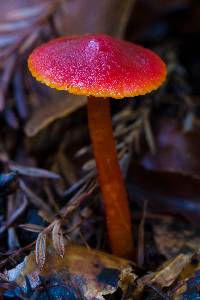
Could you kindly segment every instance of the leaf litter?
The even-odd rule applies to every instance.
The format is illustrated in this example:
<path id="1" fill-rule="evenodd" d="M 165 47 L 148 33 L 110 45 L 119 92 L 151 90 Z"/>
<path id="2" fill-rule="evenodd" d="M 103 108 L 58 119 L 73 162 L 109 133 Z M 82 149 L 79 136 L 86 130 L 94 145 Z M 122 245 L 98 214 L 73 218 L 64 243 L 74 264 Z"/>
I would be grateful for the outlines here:
<path id="1" fill-rule="evenodd" d="M 196 42 L 199 14 L 198 4 L 187 1 L 152 1 L 150 8 L 147 1 L 138 1 L 133 11 L 134 17 L 129 22 L 126 35 L 129 40 L 139 41 L 156 48 L 168 63 L 168 81 L 159 92 L 134 101 L 112 102 L 113 122 L 117 144 L 118 155 L 127 184 L 131 208 L 133 208 L 134 236 L 137 246 L 138 260 L 135 264 L 89 248 L 94 248 L 109 251 L 106 234 L 103 209 L 98 191 L 95 166 L 87 131 L 85 108 L 85 99 L 79 98 L 78 102 L 71 95 L 65 96 L 61 93 L 56 94 L 32 80 L 23 66 L 29 51 L 38 43 L 58 35 L 54 20 L 59 3 L 55 1 L 31 1 L 35 5 L 28 7 L 21 7 L 22 0 L 16 0 L 14 9 L 1 15 L 0 38 L 0 60 L 1 64 L 0 97 L 2 136 L 0 143 L 0 161 L 1 165 L 0 188 L 0 268 L 0 299 L 6 297 L 21 299 L 65 299 L 66 295 L 71 299 L 104 299 L 105 295 L 112 293 L 112 299 L 155 299 L 196 300 L 199 296 L 200 268 L 199 261 L 199 165 L 198 161 L 199 137 L 199 96 L 198 73 L 199 60 Z M 155 29 L 157 21 L 163 30 L 158 33 Z M 174 12 L 177 17 L 173 24 L 168 22 L 173 18 Z M 2 5 L 2 11 L 11 2 L 7 1 Z M 149 11 L 144 21 L 142 11 Z M 192 16 L 193 21 L 188 19 L 187 9 Z M 178 38 L 173 36 L 173 29 L 177 34 Z M 194 50 L 192 54 L 188 46 Z"/>

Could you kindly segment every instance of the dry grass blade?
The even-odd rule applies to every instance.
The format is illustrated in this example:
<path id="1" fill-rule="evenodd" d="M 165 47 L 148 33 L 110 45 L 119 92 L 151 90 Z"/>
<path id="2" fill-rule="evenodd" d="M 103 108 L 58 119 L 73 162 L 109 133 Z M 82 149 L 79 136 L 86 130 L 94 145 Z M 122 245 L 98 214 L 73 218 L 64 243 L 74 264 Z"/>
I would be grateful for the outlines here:
<path id="1" fill-rule="evenodd" d="M 8 219 L 3 226 L 0 227 L 0 235 L 9 227 L 18 219 L 25 210 L 27 208 L 28 202 L 25 196 L 23 198 L 23 202 L 21 204 L 12 214 Z"/>
<path id="2" fill-rule="evenodd" d="M 0 79 L 0 112 L 9 107 L 8 106 L 5 100 L 6 96 L 12 96 L 16 102 L 17 109 L 19 113 L 19 116 L 15 117 L 13 113 L 5 111 L 7 115 L 5 119 L 9 126 L 15 129 L 19 129 L 19 125 L 15 119 L 19 118 L 25 121 L 28 117 L 28 111 L 26 105 L 26 100 L 23 85 L 24 85 L 26 91 L 26 82 L 21 80 L 21 76 L 26 74 L 20 74 L 16 74 L 14 82 L 13 81 L 14 88 L 8 91 L 8 87 L 12 80 L 12 72 L 15 66 L 16 65 L 9 67 L 10 63 L 9 60 L 14 56 L 19 59 L 18 63 L 27 56 L 27 50 L 33 47 L 33 45 L 40 37 L 43 39 L 43 33 L 48 31 L 52 33 L 52 25 L 49 18 L 52 16 L 60 2 L 60 0 L 41 0 L 43 1 L 36 0 L 32 1 L 16 0 L 10 0 L 6 1 L 1 1 L 0 28 L 0 66 L 2 69 L 2 75 Z"/>
<path id="3" fill-rule="evenodd" d="M 34 32 L 33 32 L 25 39 L 23 43 L 19 49 L 19 53 L 20 55 L 24 53 L 30 49 L 34 44 L 37 40 L 38 39 L 41 32 L 41 27 L 37 27 L 39 28 L 36 28 Z"/>
<path id="4" fill-rule="evenodd" d="M 40 210 L 42 210 L 47 211 L 51 216 L 52 212 L 52 211 L 49 205 L 38 196 L 31 190 L 29 188 L 25 183 L 24 181 L 20 180 L 19 183 L 21 189 L 25 194 L 31 203 L 35 206 Z"/>
<path id="5" fill-rule="evenodd" d="M 48 18 L 53 12 L 57 4 L 56 1 L 52 1 L 52 2 L 40 4 L 35 6 L 21 8 L 10 12 L 10 13 L 6 15 L 6 17 L 5 21 L 0 23 L 0 33 L 13 32 L 24 29 L 30 27 L 34 24 L 38 24 L 42 22 Z"/>
<path id="6" fill-rule="evenodd" d="M 42 233 L 39 234 L 36 242 L 35 252 L 36 258 L 36 263 L 38 264 L 40 271 L 43 267 L 45 262 L 46 256 L 46 234 L 42 232 Z"/>
<path id="7" fill-rule="evenodd" d="M 25 94 L 24 81 L 22 73 L 21 67 L 17 67 L 15 71 L 14 77 L 13 80 L 13 90 L 14 96 L 16 100 L 16 108 L 18 113 L 22 120 L 26 120 L 27 119 L 29 114 L 28 111 L 28 107 Z"/>
<path id="8" fill-rule="evenodd" d="M 15 42 L 15 43 L 10 45 L 9 47 L 7 46 L 8 47 L 3 47 L 3 49 L 1 49 L 0 54 L 0 65 L 6 65 L 5 62 L 7 62 L 7 61 L 11 55 L 15 55 L 16 53 L 16 51 L 23 41 L 24 38 L 26 38 L 22 35 L 23 36 L 18 37 Z"/>
<path id="9" fill-rule="evenodd" d="M 96 172 L 97 171 L 93 170 L 92 171 L 85 175 L 84 177 L 77 181 L 68 188 L 64 193 L 64 197 L 68 197 L 69 195 L 74 193 L 93 178 L 95 178 L 96 174 Z"/>
<path id="10" fill-rule="evenodd" d="M 64 255 L 64 241 L 63 234 L 61 226 L 61 222 L 59 220 L 57 221 L 56 221 L 52 231 L 52 239 L 54 247 L 60 257 L 61 256 L 63 259 Z"/>
<path id="11" fill-rule="evenodd" d="M 39 233 L 44 230 L 44 227 L 40 225 L 34 224 L 21 224 L 17 227 L 19 227 L 27 231 L 38 233 Z"/>
<path id="12" fill-rule="evenodd" d="M 45 13 L 48 9 L 50 5 L 48 1 L 47 3 L 42 3 L 37 5 L 24 7 L 24 8 L 17 9 L 8 13 L 7 14 L 7 20 L 12 21 L 20 20 L 22 18 L 32 18 Z"/>
<path id="13" fill-rule="evenodd" d="M 147 141 L 151 152 L 153 154 L 157 153 L 156 152 L 156 148 L 154 139 L 154 135 L 153 135 L 149 120 L 150 111 L 149 110 L 145 110 L 144 115 L 144 128 L 146 136 Z"/>
<path id="14" fill-rule="evenodd" d="M 7 22 L 0 24 L 0 33 L 12 32 L 17 30 L 21 30 L 27 28 L 29 25 L 30 27 L 30 22 L 27 20 L 19 20 L 21 21 L 13 22 Z"/>
<path id="15" fill-rule="evenodd" d="M 8 46 L 13 44 L 17 39 L 18 38 L 14 35 L 12 36 L 11 34 L 10 36 L 6 35 L 2 35 L 1 37 L 0 35 L 0 48 L 3 47 L 8 47 Z"/>
<path id="16" fill-rule="evenodd" d="M 5 98 L 9 83 L 10 79 L 12 75 L 16 60 L 16 56 L 14 53 L 12 56 L 7 59 L 6 64 L 4 67 L 3 73 L 1 77 L 0 84 L 0 110 L 1 112 L 4 108 L 5 104 Z"/>
<path id="17" fill-rule="evenodd" d="M 9 166 L 12 171 L 17 172 L 21 175 L 29 176 L 34 177 L 38 177 L 52 179 L 60 179 L 60 176 L 57 174 L 53 172 L 43 169 L 39 168 L 31 167 L 22 166 L 14 164 L 11 163 Z"/>
<path id="18" fill-rule="evenodd" d="M 6 121 L 8 126 L 11 128 L 16 130 L 19 129 L 19 121 L 17 117 L 15 112 L 9 107 L 5 107 L 8 108 L 4 111 L 5 119 Z"/>
<path id="19" fill-rule="evenodd" d="M 91 195 L 97 186 L 96 182 L 92 184 L 91 188 L 85 191 L 87 185 L 83 186 L 70 200 L 60 211 L 59 216 L 62 218 L 66 218 L 66 216 L 70 214 L 86 199 Z"/>
<path id="20" fill-rule="evenodd" d="M 138 249 L 137 262 L 138 266 L 142 268 L 143 266 L 144 261 L 144 257 L 145 251 L 144 246 L 145 236 L 144 238 L 145 232 L 145 220 L 146 216 L 147 208 L 148 201 L 146 199 L 144 203 L 144 204 L 142 217 L 139 225 L 138 232 Z"/>

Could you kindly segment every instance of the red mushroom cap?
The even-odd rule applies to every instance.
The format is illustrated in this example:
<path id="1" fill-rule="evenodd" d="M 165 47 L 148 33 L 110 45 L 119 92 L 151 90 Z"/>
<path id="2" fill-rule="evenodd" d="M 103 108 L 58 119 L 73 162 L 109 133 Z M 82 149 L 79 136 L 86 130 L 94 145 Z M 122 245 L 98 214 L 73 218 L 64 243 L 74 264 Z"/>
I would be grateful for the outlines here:
<path id="1" fill-rule="evenodd" d="M 28 65 L 31 72 L 35 78 L 51 87 L 61 90 L 66 90 L 74 94 L 83 95 L 90 95 L 98 97 L 107 97 L 118 98 L 131 97 L 145 94 L 159 87 L 165 79 L 166 75 L 166 67 L 164 63 L 156 54 L 149 50 L 142 47 L 126 41 L 113 38 L 106 35 L 97 34 L 95 35 L 90 35 L 67 37 L 59 38 L 51 41 L 35 49 L 28 59 Z"/>

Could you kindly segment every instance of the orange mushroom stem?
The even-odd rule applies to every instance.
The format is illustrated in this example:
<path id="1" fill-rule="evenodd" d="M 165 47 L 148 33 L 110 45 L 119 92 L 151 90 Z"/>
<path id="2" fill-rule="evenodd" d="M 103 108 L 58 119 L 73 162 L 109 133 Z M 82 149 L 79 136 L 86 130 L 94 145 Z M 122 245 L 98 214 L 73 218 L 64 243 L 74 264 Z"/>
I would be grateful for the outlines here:
<path id="1" fill-rule="evenodd" d="M 117 255 L 129 258 L 133 257 L 133 241 L 131 227 L 131 219 L 126 190 L 118 161 L 112 127 L 112 123 L 110 114 L 109 99 L 97 98 L 93 99 L 91 95 L 88 99 L 87 110 L 88 108 L 88 119 L 89 129 L 93 147 L 93 150 L 96 162 L 100 185 L 102 192 L 104 201 L 109 238 L 112 251 Z"/>

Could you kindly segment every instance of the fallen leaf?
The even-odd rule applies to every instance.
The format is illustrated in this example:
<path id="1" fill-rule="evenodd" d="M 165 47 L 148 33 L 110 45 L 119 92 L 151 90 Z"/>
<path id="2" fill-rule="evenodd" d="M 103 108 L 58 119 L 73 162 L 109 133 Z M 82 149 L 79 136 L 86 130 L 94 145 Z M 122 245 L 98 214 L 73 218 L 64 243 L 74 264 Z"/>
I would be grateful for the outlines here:
<path id="1" fill-rule="evenodd" d="M 82 96 L 76 96 L 71 94 L 69 95 L 66 91 L 66 95 L 61 97 L 56 96 L 55 100 L 48 101 L 44 106 L 40 107 L 39 108 L 39 109 L 35 111 L 30 119 L 27 123 L 25 127 L 25 132 L 27 136 L 31 137 L 35 135 L 54 121 L 60 118 L 66 117 L 85 105 L 87 100 L 87 98 Z"/>
<path id="2" fill-rule="evenodd" d="M 129 168 L 127 185 L 131 201 L 136 201 L 139 205 L 143 205 L 144 201 L 148 200 L 147 212 L 151 211 L 152 212 L 157 213 L 179 215 L 184 217 L 194 223 L 199 224 L 200 204 L 200 179 L 189 175 L 177 172 L 162 171 L 152 170 L 148 170 L 141 166 L 139 163 L 132 161 Z"/>
<path id="3" fill-rule="evenodd" d="M 129 18 L 134 6 L 135 0 L 103 0 L 99 1 L 87 0 L 74 0 L 69 2 L 62 1 L 61 5 L 56 16 L 57 26 L 62 35 L 65 34 L 69 35 L 91 33 L 98 33 L 96 32 L 106 33 L 115 36 L 122 37 L 126 28 Z"/>
<path id="4" fill-rule="evenodd" d="M 172 118 L 163 117 L 161 118 L 157 118 L 153 125 L 154 129 L 154 133 L 156 148 L 156 152 L 157 153 L 153 154 L 147 151 L 147 146 L 143 151 L 140 158 L 140 163 L 147 169 L 151 170 L 155 170 L 177 172 L 197 177 L 200 177 L 200 163 L 199 159 L 200 137 L 200 132 L 196 130 L 185 132 L 182 123 L 177 120 L 178 119 Z"/>
<path id="5" fill-rule="evenodd" d="M 197 252 L 191 257 L 191 261 L 190 262 L 183 270 L 179 276 L 177 281 L 176 283 L 170 291 L 169 289 L 169 296 L 174 300 L 197 300 L 199 297 L 199 292 L 200 272 L 200 261 L 199 252 Z"/>
<path id="6" fill-rule="evenodd" d="M 161 287 L 167 287 L 171 286 L 181 273 L 186 266 L 190 263 L 192 255 L 182 254 L 177 255 L 172 261 L 168 261 L 162 269 L 155 274 L 151 280 L 151 283 L 155 283 Z"/>
<path id="7" fill-rule="evenodd" d="M 195 300 L 199 299 L 199 290 L 200 274 L 200 270 L 199 270 L 195 272 L 194 276 L 188 279 L 189 280 L 184 280 L 180 283 L 178 288 L 174 294 L 173 297 L 174 300 Z"/>
<path id="8" fill-rule="evenodd" d="M 111 294 L 115 292 L 120 284 L 124 290 L 128 290 L 128 285 L 134 282 L 137 276 L 133 272 L 133 264 L 128 261 L 108 254 L 72 244 L 68 244 L 65 248 L 65 254 L 64 258 L 57 256 L 56 251 L 52 246 L 48 245 L 46 252 L 46 263 L 41 271 L 35 261 L 35 255 L 33 251 L 24 261 L 15 268 L 7 272 L 7 275 L 10 281 L 13 281 L 20 286 L 26 289 L 26 282 L 25 278 L 28 278 L 32 289 L 35 289 L 41 285 L 41 277 L 46 283 L 46 289 L 48 289 L 48 294 L 56 293 L 57 297 L 65 289 L 65 296 L 67 292 L 70 299 L 77 298 L 92 300 L 93 299 L 100 299 L 102 300 L 104 295 Z M 41 290 L 41 294 L 46 292 Z"/>
<path id="9" fill-rule="evenodd" d="M 137 285 L 134 291 L 133 296 L 135 300 L 136 298 L 141 296 L 146 286 L 153 286 L 158 287 L 161 291 L 165 288 L 169 288 L 175 284 L 181 275 L 191 262 L 192 260 L 193 255 L 183 254 L 179 254 L 179 255 L 169 260 L 155 272 L 150 273 L 146 275 L 145 275 L 137 280 Z"/>

